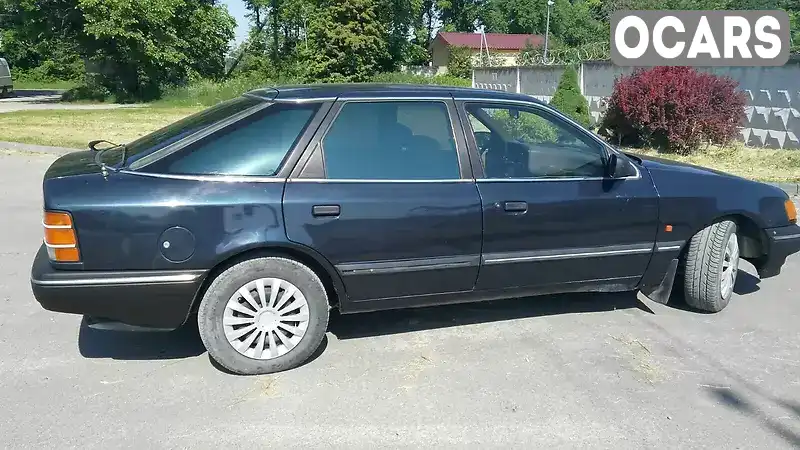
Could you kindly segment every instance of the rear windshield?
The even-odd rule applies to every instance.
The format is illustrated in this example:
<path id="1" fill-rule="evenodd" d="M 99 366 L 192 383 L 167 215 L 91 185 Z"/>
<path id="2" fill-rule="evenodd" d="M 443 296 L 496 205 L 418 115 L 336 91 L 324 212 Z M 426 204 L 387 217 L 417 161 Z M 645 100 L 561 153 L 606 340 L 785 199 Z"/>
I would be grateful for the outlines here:
<path id="1" fill-rule="evenodd" d="M 241 96 L 218 104 L 210 108 L 184 118 L 127 144 L 125 166 L 130 163 L 195 133 L 238 117 L 246 115 L 268 105 L 264 100 L 251 97 Z"/>

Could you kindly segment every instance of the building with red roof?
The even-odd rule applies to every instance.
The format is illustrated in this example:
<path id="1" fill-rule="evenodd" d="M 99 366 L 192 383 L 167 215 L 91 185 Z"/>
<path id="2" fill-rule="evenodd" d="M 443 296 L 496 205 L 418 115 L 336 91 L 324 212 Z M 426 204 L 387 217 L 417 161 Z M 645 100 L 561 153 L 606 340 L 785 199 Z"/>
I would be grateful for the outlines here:
<path id="1" fill-rule="evenodd" d="M 517 34 L 485 33 L 486 40 L 483 44 L 484 53 L 488 49 L 491 56 L 502 65 L 507 66 L 516 65 L 516 57 L 529 41 L 533 47 L 539 47 L 544 45 L 544 36 L 535 34 Z M 432 64 L 440 73 L 446 68 L 450 55 L 450 50 L 455 47 L 468 47 L 472 52 L 475 59 L 479 58 L 482 45 L 482 38 L 481 33 L 439 32 L 431 44 Z"/>

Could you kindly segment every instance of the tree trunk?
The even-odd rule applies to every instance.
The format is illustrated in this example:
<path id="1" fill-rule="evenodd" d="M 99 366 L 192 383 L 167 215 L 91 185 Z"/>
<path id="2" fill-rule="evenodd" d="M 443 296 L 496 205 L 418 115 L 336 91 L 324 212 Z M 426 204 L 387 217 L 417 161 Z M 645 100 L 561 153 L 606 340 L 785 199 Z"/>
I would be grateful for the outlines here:
<path id="1" fill-rule="evenodd" d="M 274 66 L 278 67 L 279 59 L 279 33 L 280 29 L 279 16 L 279 0 L 271 0 L 271 7 L 270 11 L 272 16 L 272 34 L 273 38 L 272 53 L 272 58 Z"/>

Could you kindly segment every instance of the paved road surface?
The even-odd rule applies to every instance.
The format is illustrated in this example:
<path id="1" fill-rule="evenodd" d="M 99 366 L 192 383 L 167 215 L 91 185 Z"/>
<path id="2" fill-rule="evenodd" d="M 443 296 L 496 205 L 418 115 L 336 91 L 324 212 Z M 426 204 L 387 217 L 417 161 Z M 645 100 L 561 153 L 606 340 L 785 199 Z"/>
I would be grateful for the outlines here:
<path id="1" fill-rule="evenodd" d="M 0 388 L 0 445 L 7 448 L 137 448 L 576 448 L 791 448 L 800 442 L 800 257 L 791 258 L 782 276 L 762 282 L 742 272 L 732 304 L 719 315 L 705 315 L 659 305 L 630 295 L 571 295 L 334 318 L 323 352 L 305 366 L 273 376 L 241 377 L 225 374 L 211 365 L 193 328 L 170 334 L 133 334 L 91 331 L 81 325 L 81 317 L 47 313 L 34 301 L 28 285 L 29 265 L 40 242 L 40 177 L 53 157 L 27 154 L 0 154 Z"/>
<path id="2" fill-rule="evenodd" d="M 4 113 L 27 110 L 51 110 L 55 109 L 62 110 L 110 109 L 125 107 L 140 107 L 141 105 L 128 104 L 124 105 L 111 103 L 97 104 L 83 104 L 65 103 L 60 101 L 62 95 L 57 91 L 45 91 L 21 90 L 16 92 L 13 97 L 0 98 L 0 113 Z"/>

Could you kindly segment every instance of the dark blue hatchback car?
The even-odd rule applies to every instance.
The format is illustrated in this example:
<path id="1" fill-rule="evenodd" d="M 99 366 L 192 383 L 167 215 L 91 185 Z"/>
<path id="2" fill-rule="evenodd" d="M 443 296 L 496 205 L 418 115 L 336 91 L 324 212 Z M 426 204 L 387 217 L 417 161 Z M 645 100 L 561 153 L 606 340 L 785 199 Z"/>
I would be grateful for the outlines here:
<path id="1" fill-rule="evenodd" d="M 90 151 L 72 153 L 55 161 L 44 176 L 44 242 L 32 266 L 31 283 L 36 299 L 48 310 L 88 315 L 95 326 L 131 326 L 173 330 L 196 317 L 203 342 L 213 358 L 230 371 L 249 374 L 274 372 L 297 366 L 310 357 L 324 337 L 331 307 L 346 313 L 575 291 L 639 291 L 665 304 L 676 284 L 690 306 L 707 311 L 721 311 L 731 299 L 740 257 L 752 261 L 762 278 L 777 275 L 787 256 L 800 250 L 800 232 L 793 203 L 777 188 L 708 169 L 622 153 L 549 106 L 527 96 L 491 91 L 428 86 L 355 84 L 281 87 L 251 91 L 125 145 L 90 144 Z"/>

